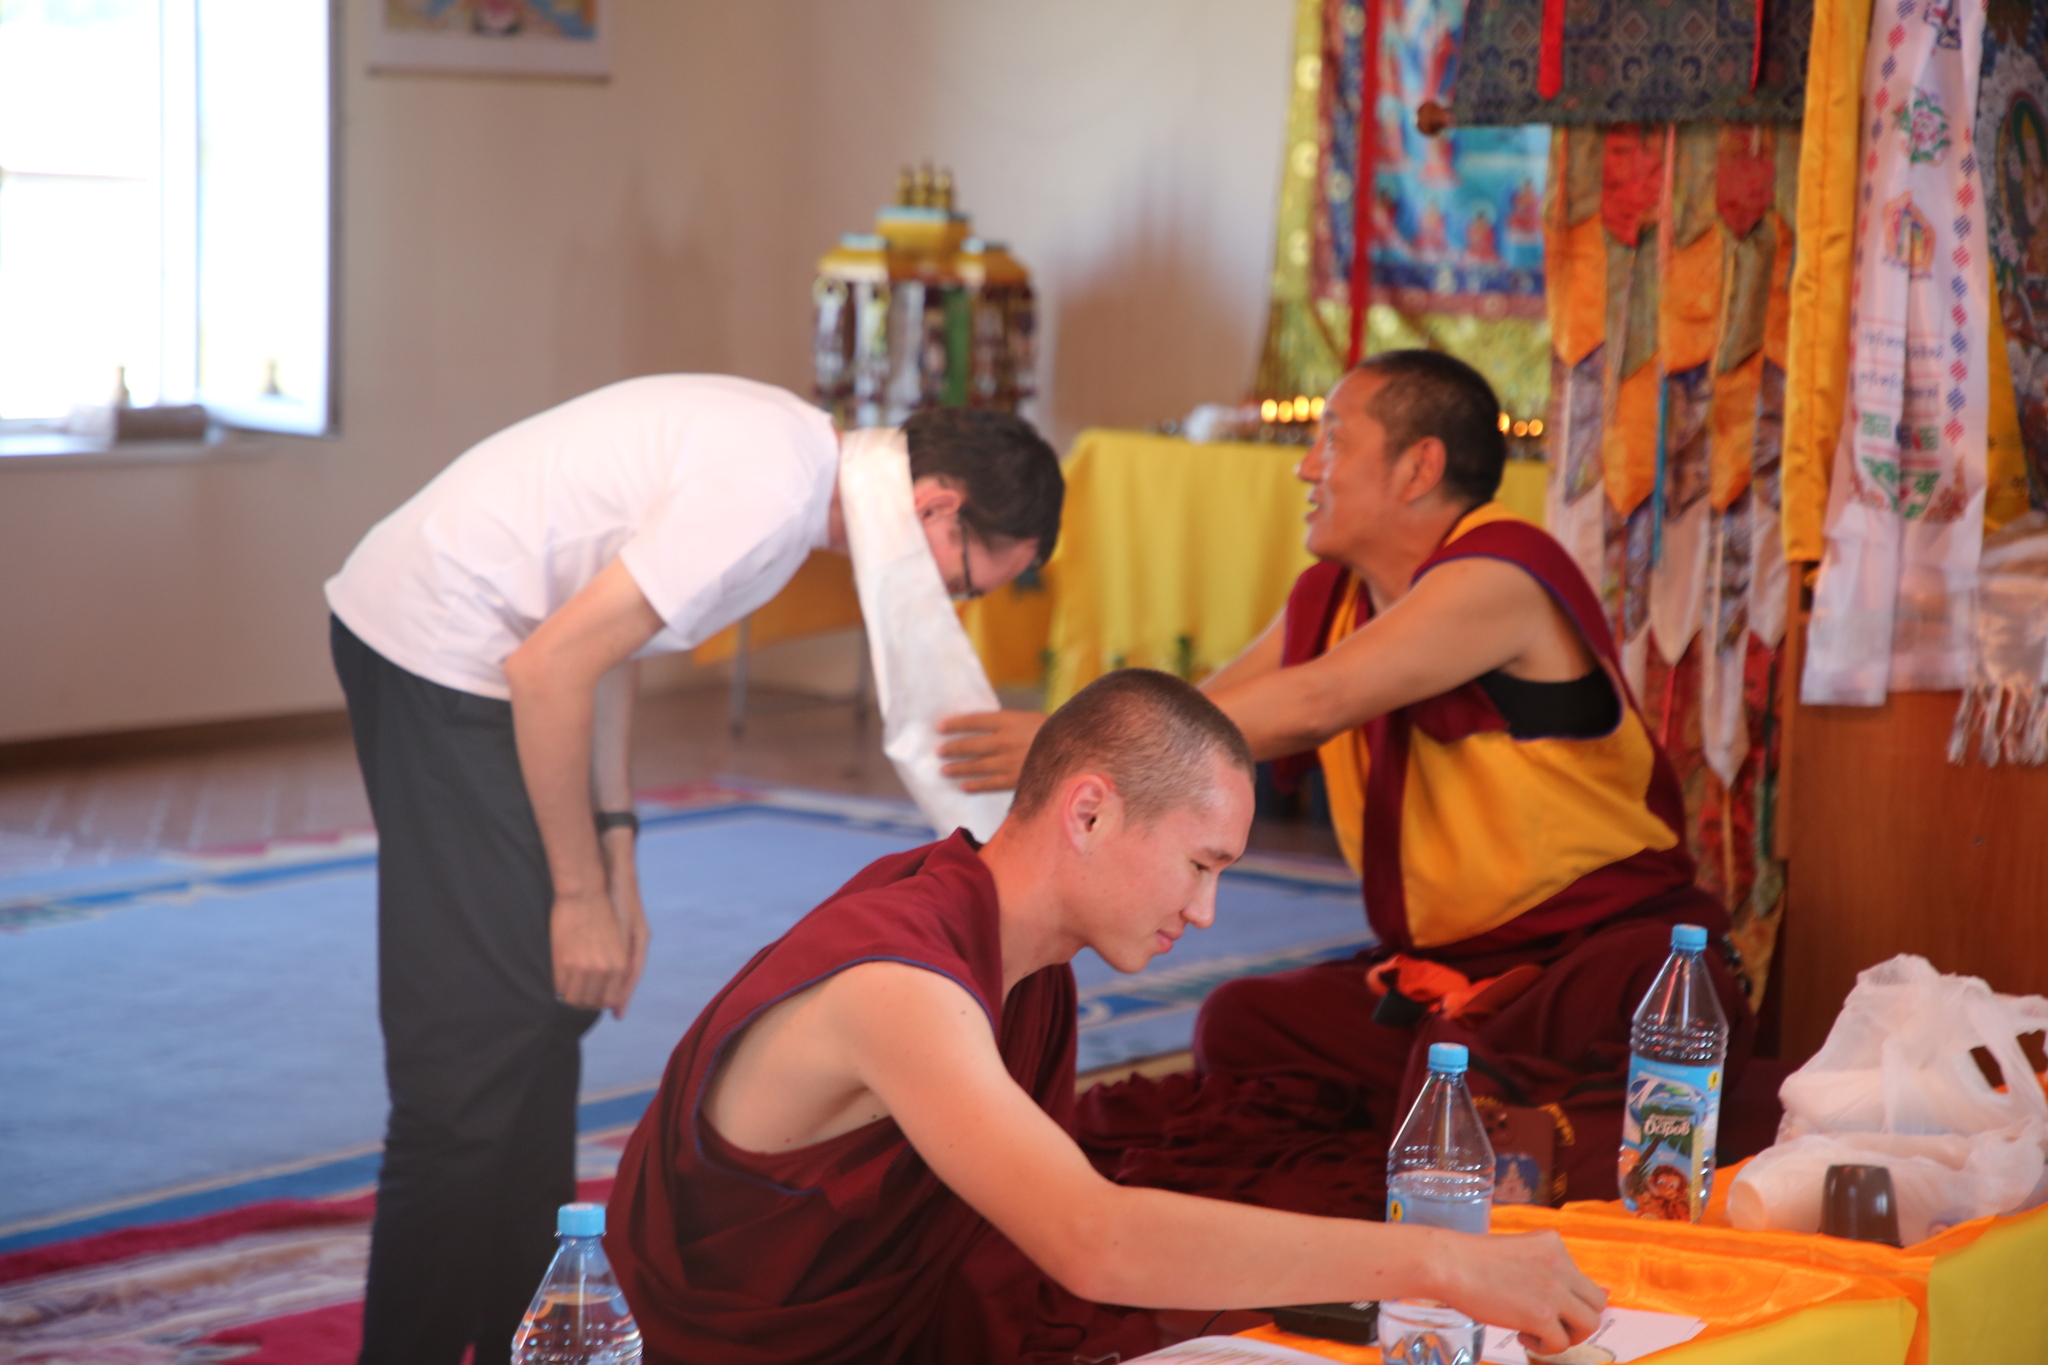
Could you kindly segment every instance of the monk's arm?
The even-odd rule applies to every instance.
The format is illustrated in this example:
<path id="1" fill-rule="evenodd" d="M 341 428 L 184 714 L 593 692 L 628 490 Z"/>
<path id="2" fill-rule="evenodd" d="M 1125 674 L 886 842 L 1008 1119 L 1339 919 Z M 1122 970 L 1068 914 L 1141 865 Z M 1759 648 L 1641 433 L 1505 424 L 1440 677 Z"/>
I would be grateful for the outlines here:
<path id="1" fill-rule="evenodd" d="M 1503 562 L 1477 557 L 1448 561 L 1425 574 L 1405 596 L 1318 658 L 1293 667 L 1271 669 L 1238 683 L 1220 679 L 1205 690 L 1243 731 L 1259 761 L 1314 749 L 1332 737 L 1394 709 L 1445 692 L 1521 657 L 1549 624 L 1550 602 L 1531 574 Z"/>
<path id="2" fill-rule="evenodd" d="M 941 1180 L 1009 1237 L 1047 1274 L 1084 1298 L 1143 1307 L 1211 1310 L 1410 1296 L 1442 1299 L 1483 1321 L 1516 1329 L 1546 1349 L 1559 1349 L 1593 1330 L 1605 1296 L 1578 1272 L 1554 1234 L 1478 1237 L 1426 1228 L 1287 1213 L 1162 1191 L 1117 1186 L 1099 1176 L 1073 1141 L 1010 1077 L 981 1009 L 962 987 L 934 973 L 904 965 L 877 962 L 843 972 L 832 984 L 829 1004 L 853 1066 Z"/>

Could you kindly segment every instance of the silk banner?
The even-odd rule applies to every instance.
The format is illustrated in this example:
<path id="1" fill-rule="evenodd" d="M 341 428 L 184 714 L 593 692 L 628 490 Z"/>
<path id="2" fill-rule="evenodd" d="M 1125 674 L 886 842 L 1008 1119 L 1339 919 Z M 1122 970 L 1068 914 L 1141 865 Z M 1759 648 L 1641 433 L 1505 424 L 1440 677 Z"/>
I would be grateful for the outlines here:
<path id="1" fill-rule="evenodd" d="M 1801 696 L 1809 704 L 1880 705 L 1889 691 L 1961 688 L 1970 670 L 1969 606 L 1983 535 L 1989 383 L 1986 241 L 1973 135 L 1985 17 L 1984 0 L 1882 0 L 1865 59 L 1863 180 L 1858 194 L 1856 259 L 1850 306 L 1849 395 L 1830 478 L 1825 551 L 1816 591 Z"/>
<path id="2" fill-rule="evenodd" d="M 1758 1001 L 1774 951 L 1784 868 L 1773 852 L 1780 735 L 1773 699 L 1782 662 L 1788 588 L 1778 528 L 1780 465 L 1800 135 L 1795 128 L 1751 123 L 1561 128 L 1554 136 L 1547 241 L 1553 352 L 1548 523 L 1601 593 L 1623 653 L 1624 671 L 1680 778 L 1700 884 L 1723 898 Z"/>

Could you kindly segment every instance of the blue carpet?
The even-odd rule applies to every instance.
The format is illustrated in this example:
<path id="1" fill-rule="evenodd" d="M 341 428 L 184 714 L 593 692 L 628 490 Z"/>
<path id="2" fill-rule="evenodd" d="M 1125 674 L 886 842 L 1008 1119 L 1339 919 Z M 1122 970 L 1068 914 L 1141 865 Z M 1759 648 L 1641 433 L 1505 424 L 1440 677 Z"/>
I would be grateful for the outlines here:
<path id="1" fill-rule="evenodd" d="M 358 846 L 310 856 L 219 864 L 156 860 L 0 881 L 0 1193 L 0 1250 L 283 1196 L 305 1197 L 359 1187 L 373 1179 L 385 1112 L 374 994 L 374 854 Z M 806 801 L 804 808 L 769 800 L 648 815 L 641 842 L 642 887 L 653 934 L 648 970 L 626 1020 L 603 1019 L 585 1039 L 583 1130 L 633 1122 L 677 1040 L 712 994 L 754 953 L 870 860 L 930 838 L 904 809 L 875 803 Z M 1187 937 L 1169 958 L 1135 977 L 1120 977 L 1090 953 L 1075 964 L 1082 996 L 1082 1069 L 1186 1047 L 1195 1006 L 1217 980 L 1353 952 L 1369 939 L 1353 883 L 1309 869 L 1234 871 L 1226 876 L 1216 929 Z"/>

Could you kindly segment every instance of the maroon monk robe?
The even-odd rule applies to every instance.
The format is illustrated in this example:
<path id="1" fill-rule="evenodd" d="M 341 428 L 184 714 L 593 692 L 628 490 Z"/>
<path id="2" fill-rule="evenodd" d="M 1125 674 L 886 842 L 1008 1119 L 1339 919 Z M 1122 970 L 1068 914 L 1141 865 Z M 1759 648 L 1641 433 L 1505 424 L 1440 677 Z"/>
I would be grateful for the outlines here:
<path id="1" fill-rule="evenodd" d="M 1152 1349 L 1157 1340 L 1150 1316 L 1100 1308 L 1063 1291 L 936 1177 L 890 1118 L 799 1151 L 769 1155 L 736 1150 L 712 1129 L 702 1111 L 704 1090 L 726 1050 L 761 1011 L 855 963 L 883 960 L 917 965 L 955 980 L 983 1007 L 1013 1079 L 1064 1127 L 1071 1128 L 1075 1066 L 1076 990 L 1069 966 L 1048 967 L 1019 983 L 1004 1001 L 996 886 L 966 835 L 948 839 L 873 863 L 751 961 L 705 1010 L 677 1047 L 655 1099 L 627 1145 L 612 1196 L 606 1247 L 643 1334 L 649 1365 L 933 1365 L 1016 1361 L 1054 1365 Z"/>
<path id="2" fill-rule="evenodd" d="M 1365 894 L 1382 945 L 1351 959 L 1226 983 L 1205 1000 L 1195 1026 L 1195 1074 L 1095 1088 L 1080 1101 L 1079 1136 L 1098 1166 L 1120 1181 L 1306 1212 L 1379 1218 L 1384 1206 L 1386 1148 L 1426 1076 L 1427 1045 L 1452 1040 L 1471 1049 L 1470 1085 L 1477 1098 L 1550 1111 L 1556 1135 L 1554 1187 L 1538 1200 L 1616 1198 L 1616 1167 L 1631 1015 L 1669 952 L 1669 927 L 1682 921 L 1724 933 L 1729 921 L 1718 902 L 1692 885 L 1692 862 L 1683 844 L 1595 871 L 1496 930 L 1437 948 L 1416 948 L 1400 912 L 1399 826 L 1386 821 L 1390 798 L 1397 808 L 1411 726 L 1441 738 L 1507 726 L 1480 686 L 1469 683 L 1370 722 L 1371 771 L 1365 834 Z M 1476 981 L 1529 962 L 1544 970 L 1530 989 L 1490 1019 L 1459 1021 L 1433 1014 L 1407 1026 L 1376 1021 L 1381 996 L 1365 973 L 1396 950 L 1446 963 Z M 1500 520 L 1458 535 L 1416 571 L 1471 554 L 1509 562 L 1531 574 L 1576 622 L 1584 640 L 1620 687 L 1620 662 L 1596 596 L 1562 547 L 1538 527 Z M 1739 1086 L 1751 1052 L 1755 1020 L 1729 966 L 1710 950 L 1707 961 L 1731 1027 L 1722 1150 L 1731 1159 L 1767 1145 L 1776 1121 L 1773 1084 L 1752 1102 Z M 1303 572 L 1287 606 L 1282 663 L 1291 667 L 1320 655 L 1348 575 L 1340 564 L 1322 563 Z M 1660 750 L 1647 801 L 1673 828 L 1684 828 L 1679 789 Z"/>

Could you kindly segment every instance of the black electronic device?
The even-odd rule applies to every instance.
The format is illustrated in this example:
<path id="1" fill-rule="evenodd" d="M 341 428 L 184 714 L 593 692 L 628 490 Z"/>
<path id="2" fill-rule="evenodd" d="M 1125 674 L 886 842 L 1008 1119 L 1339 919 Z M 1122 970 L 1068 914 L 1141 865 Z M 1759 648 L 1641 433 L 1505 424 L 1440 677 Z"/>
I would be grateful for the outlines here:
<path id="1" fill-rule="evenodd" d="M 1377 1345 L 1378 1303 L 1369 1301 L 1353 1303 L 1329 1303 L 1267 1308 L 1279 1329 L 1294 1334 L 1358 1345 Z"/>

